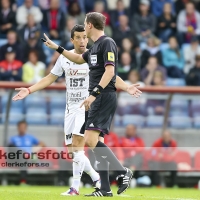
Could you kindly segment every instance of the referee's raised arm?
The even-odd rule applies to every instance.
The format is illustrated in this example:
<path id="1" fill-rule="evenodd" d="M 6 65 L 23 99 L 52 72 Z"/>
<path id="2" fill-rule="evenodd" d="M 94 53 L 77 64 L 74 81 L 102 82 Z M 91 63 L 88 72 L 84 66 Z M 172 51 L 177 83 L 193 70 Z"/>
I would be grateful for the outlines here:
<path id="1" fill-rule="evenodd" d="M 45 36 L 46 40 L 44 43 L 46 46 L 57 51 L 58 52 L 73 62 L 78 64 L 82 64 L 86 62 L 85 61 L 82 56 L 82 55 L 71 52 L 66 50 L 62 47 L 58 45 L 48 38 L 48 37 L 44 32 L 44 38 Z"/>

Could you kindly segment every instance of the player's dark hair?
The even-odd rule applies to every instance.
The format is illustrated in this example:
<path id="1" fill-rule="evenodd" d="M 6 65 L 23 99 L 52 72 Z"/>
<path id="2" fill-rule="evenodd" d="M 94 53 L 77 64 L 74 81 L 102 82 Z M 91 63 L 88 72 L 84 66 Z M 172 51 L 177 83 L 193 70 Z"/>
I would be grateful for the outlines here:
<path id="1" fill-rule="evenodd" d="M 86 23 L 91 23 L 94 27 L 95 28 L 99 30 L 104 30 L 106 21 L 106 17 L 102 14 L 97 12 L 91 12 L 87 14 L 86 15 Z"/>
<path id="2" fill-rule="evenodd" d="M 27 126 L 27 124 L 26 120 L 22 120 L 18 122 L 17 125 L 18 126 L 20 126 L 22 124 L 26 124 Z"/>
<path id="3" fill-rule="evenodd" d="M 85 29 L 83 25 L 76 25 L 72 28 L 71 33 L 71 38 L 74 39 L 74 32 L 84 32 L 85 30 Z"/>

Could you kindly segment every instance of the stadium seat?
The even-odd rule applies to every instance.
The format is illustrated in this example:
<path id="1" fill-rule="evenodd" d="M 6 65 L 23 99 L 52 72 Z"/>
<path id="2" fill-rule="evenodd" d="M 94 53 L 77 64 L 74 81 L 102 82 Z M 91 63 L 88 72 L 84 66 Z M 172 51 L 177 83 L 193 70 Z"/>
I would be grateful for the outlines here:
<path id="1" fill-rule="evenodd" d="M 64 96 L 52 96 L 51 95 L 49 104 L 50 106 L 50 110 L 52 108 L 56 108 L 65 109 L 66 105 L 66 97 Z"/>
<path id="2" fill-rule="evenodd" d="M 24 119 L 24 115 L 21 108 L 20 107 L 18 108 L 11 108 L 9 115 L 9 123 L 12 124 L 17 124 L 19 121 Z M 6 117 L 6 113 L 5 111 L 2 115 L 2 122 L 5 123 Z"/>
<path id="3" fill-rule="evenodd" d="M 140 127 L 143 127 L 145 123 L 145 118 L 141 115 L 124 115 L 122 118 L 122 125 L 125 126 L 130 125 L 128 124 L 133 124 Z"/>
<path id="4" fill-rule="evenodd" d="M 23 107 L 24 101 L 25 100 L 22 100 L 18 101 L 11 101 L 11 108 L 20 108 L 23 112 L 24 110 L 24 105 Z M 1 100 L 2 112 L 5 112 L 6 110 L 8 100 L 8 96 L 2 96 Z"/>
<path id="5" fill-rule="evenodd" d="M 200 171 L 200 151 L 198 151 L 195 153 L 194 160 L 194 169 Z"/>
<path id="6" fill-rule="evenodd" d="M 192 100 L 191 103 L 190 107 L 191 115 L 194 117 L 199 116 L 200 118 L 200 100 Z"/>
<path id="7" fill-rule="evenodd" d="M 117 127 L 121 126 L 121 116 L 117 115 L 115 115 L 114 118 L 114 126 L 119 126 Z"/>
<path id="8" fill-rule="evenodd" d="M 61 109 L 57 109 L 53 107 L 52 107 L 51 111 L 49 112 L 51 112 L 50 119 L 50 124 L 55 125 L 62 125 L 64 122 L 65 109 L 64 107 Z"/>
<path id="9" fill-rule="evenodd" d="M 149 115 L 146 119 L 146 123 L 147 127 L 162 127 L 164 119 L 164 117 L 163 116 L 155 115 Z"/>
<path id="10" fill-rule="evenodd" d="M 171 102 L 170 109 L 170 116 L 185 116 L 187 117 L 189 115 L 188 110 L 189 104 L 187 100 L 175 99 L 174 98 Z"/>
<path id="11" fill-rule="evenodd" d="M 187 165 L 187 169 L 188 167 L 191 168 L 192 168 L 192 162 L 191 157 L 189 153 L 189 152 L 182 150 L 177 150 L 177 152 L 175 154 L 175 160 L 179 167 L 180 163 L 181 164 Z M 185 171 L 184 168 L 183 171 Z"/>
<path id="12" fill-rule="evenodd" d="M 186 84 L 184 79 L 178 78 L 167 78 L 167 86 L 185 86 Z"/>
<path id="13" fill-rule="evenodd" d="M 41 95 L 37 94 L 36 95 L 32 95 L 28 96 L 25 100 L 25 110 L 29 109 L 30 108 L 37 108 L 35 109 L 40 108 L 45 108 L 45 110 L 47 106 L 47 102 L 45 97 Z"/>
<path id="14" fill-rule="evenodd" d="M 172 116 L 174 117 L 170 117 L 169 122 L 170 120 L 170 127 L 173 128 L 191 128 L 192 126 L 192 122 L 190 117 L 178 116 Z"/>
<path id="15" fill-rule="evenodd" d="M 26 120 L 28 124 L 43 125 L 49 124 L 48 123 L 48 116 L 46 112 L 46 108 L 29 108 L 28 110 L 27 108 L 26 116 Z"/>
<path id="16" fill-rule="evenodd" d="M 199 130 L 200 126 L 200 115 L 199 116 L 195 116 L 193 119 L 193 122 L 194 128 L 198 128 Z"/>

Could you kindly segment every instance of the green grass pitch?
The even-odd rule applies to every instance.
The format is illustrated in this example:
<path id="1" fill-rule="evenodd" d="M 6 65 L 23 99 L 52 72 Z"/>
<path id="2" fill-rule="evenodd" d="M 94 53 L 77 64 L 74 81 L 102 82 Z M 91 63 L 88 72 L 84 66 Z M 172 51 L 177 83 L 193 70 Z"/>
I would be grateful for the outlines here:
<path id="1" fill-rule="evenodd" d="M 80 196 L 71 196 L 73 197 L 65 196 L 60 196 L 60 193 L 65 191 L 69 188 L 65 187 L 43 186 L 28 186 L 24 187 L 16 186 L 0 186 L 0 200 L 65 200 L 63 199 L 72 200 L 70 199 L 77 200 L 86 199 L 88 198 L 92 200 L 92 199 L 96 199 L 98 198 L 84 197 L 84 193 L 85 194 L 92 192 L 94 190 L 91 188 L 82 188 L 80 191 Z M 200 200 L 200 190 L 194 189 L 157 189 L 153 188 L 143 189 L 135 188 L 137 189 L 128 189 L 124 194 L 120 195 L 116 195 L 117 188 L 113 187 L 112 189 L 115 196 L 111 199 L 117 200 L 121 199 L 146 200 Z M 105 198 L 101 197 L 101 199 L 107 199 L 109 198 Z"/>

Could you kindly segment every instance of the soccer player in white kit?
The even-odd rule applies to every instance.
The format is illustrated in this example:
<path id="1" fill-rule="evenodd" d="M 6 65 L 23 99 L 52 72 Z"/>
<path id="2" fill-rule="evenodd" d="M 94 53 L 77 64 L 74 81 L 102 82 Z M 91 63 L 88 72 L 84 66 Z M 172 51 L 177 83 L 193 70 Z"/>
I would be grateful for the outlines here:
<path id="1" fill-rule="evenodd" d="M 94 187 L 100 187 L 99 174 L 93 169 L 89 160 L 84 153 L 84 147 L 85 143 L 84 136 L 85 111 L 85 107 L 79 108 L 84 101 L 89 95 L 88 89 L 89 85 L 89 67 L 87 63 L 79 65 L 72 62 L 62 55 L 61 54 L 55 65 L 51 71 L 51 73 L 32 86 L 28 88 L 15 88 L 20 91 L 13 98 L 14 101 L 20 100 L 32 93 L 43 89 L 50 85 L 60 76 L 65 72 L 66 86 L 66 96 L 67 100 L 66 104 L 65 121 L 64 129 L 65 135 L 65 143 L 68 148 L 68 152 L 73 152 L 73 180 L 72 185 L 69 190 L 60 195 L 79 195 L 80 180 L 84 170 L 92 179 L 94 183 Z M 76 25 L 71 31 L 71 41 L 74 45 L 75 49 L 70 51 L 79 54 L 83 54 L 86 50 L 86 48 L 88 41 L 83 25 Z M 124 83 L 121 78 L 117 77 L 116 82 L 116 87 L 119 89 L 124 89 Z M 132 93 L 131 92 L 131 85 L 128 92 Z M 133 88 L 137 86 L 139 85 L 133 85 Z M 137 95 L 132 95 L 137 97 Z"/>

